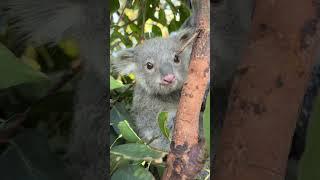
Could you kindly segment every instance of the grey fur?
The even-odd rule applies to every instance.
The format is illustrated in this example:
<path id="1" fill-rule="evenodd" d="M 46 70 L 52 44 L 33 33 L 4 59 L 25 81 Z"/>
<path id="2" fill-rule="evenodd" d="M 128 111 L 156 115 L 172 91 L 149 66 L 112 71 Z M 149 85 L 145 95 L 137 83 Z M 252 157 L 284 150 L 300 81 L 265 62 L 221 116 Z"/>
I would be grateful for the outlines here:
<path id="1" fill-rule="evenodd" d="M 132 49 L 123 50 L 117 54 L 117 58 L 113 61 L 113 65 L 121 74 L 134 73 L 136 76 L 136 82 L 131 112 L 135 122 L 136 129 L 140 137 L 147 142 L 153 141 L 149 144 L 153 147 L 163 150 L 169 150 L 170 143 L 162 134 L 159 128 L 157 120 L 158 113 L 165 111 L 169 112 L 170 119 L 168 123 L 171 130 L 173 129 L 173 120 L 177 109 L 177 105 L 179 101 L 181 89 L 185 81 L 187 76 L 190 57 L 192 47 L 192 43 L 179 55 L 180 63 L 175 63 L 174 58 L 176 53 L 194 33 L 194 29 L 184 29 L 167 38 L 156 38 L 145 41 L 144 43 Z M 162 69 L 171 70 L 176 77 L 176 80 L 173 85 L 167 86 L 160 85 L 162 74 L 166 71 Z M 145 65 L 148 61 L 154 64 L 154 68 L 152 70 L 148 70 Z"/>

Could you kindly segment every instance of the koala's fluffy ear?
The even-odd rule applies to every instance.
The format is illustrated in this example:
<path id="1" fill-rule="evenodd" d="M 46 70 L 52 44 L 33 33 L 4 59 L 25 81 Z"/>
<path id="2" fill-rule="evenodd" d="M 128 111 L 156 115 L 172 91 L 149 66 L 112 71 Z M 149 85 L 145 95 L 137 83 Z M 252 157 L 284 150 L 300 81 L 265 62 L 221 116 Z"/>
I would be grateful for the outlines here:
<path id="1" fill-rule="evenodd" d="M 190 39 L 192 38 L 195 32 L 194 28 L 186 28 L 184 29 L 183 29 L 170 35 L 171 37 L 176 38 L 177 38 L 179 42 L 183 45 L 184 44 Z"/>
<path id="2" fill-rule="evenodd" d="M 118 72 L 123 75 L 125 75 L 134 72 L 136 68 L 136 64 L 134 56 L 135 53 L 133 48 L 129 49 L 127 49 L 117 52 L 115 57 L 112 61 L 112 67 Z"/>

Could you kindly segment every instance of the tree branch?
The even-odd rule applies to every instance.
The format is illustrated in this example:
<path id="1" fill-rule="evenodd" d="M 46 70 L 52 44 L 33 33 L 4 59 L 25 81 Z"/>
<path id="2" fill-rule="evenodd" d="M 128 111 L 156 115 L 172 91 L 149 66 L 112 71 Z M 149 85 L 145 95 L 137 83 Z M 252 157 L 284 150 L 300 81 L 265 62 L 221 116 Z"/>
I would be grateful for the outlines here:
<path id="1" fill-rule="evenodd" d="M 210 72 L 209 66 L 210 52 L 209 35 L 210 31 L 209 26 L 209 6 L 209 0 L 193 0 L 192 2 L 194 9 L 197 24 L 196 27 L 200 37 L 196 38 L 191 57 L 191 61 L 189 67 L 189 74 L 182 90 L 181 96 L 175 123 L 175 127 L 173 135 L 173 140 L 171 144 L 171 149 L 167 159 L 167 168 L 163 177 L 164 180 L 173 179 L 194 179 L 195 175 L 201 170 L 203 163 L 201 159 L 204 152 L 203 147 L 203 143 L 198 143 L 199 137 L 199 116 L 202 103 L 209 80 Z"/>

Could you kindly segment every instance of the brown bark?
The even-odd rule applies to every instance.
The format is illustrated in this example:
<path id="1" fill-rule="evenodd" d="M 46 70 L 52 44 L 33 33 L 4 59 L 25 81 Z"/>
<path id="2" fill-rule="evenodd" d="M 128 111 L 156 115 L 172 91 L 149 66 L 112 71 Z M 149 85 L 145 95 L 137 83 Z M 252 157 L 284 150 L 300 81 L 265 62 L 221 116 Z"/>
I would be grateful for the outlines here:
<path id="1" fill-rule="evenodd" d="M 199 134 L 199 118 L 201 106 L 209 80 L 210 74 L 209 63 L 210 55 L 210 51 L 209 35 L 210 31 L 209 22 L 210 22 L 209 17 L 210 13 L 209 8 L 209 0 L 196 0 L 192 2 L 195 9 L 195 16 L 197 24 L 197 29 L 200 37 L 196 38 L 191 56 L 191 61 L 189 67 L 189 73 L 186 82 L 183 87 L 175 123 L 175 128 L 171 145 L 171 149 L 167 159 L 167 168 L 163 176 L 163 180 L 174 179 L 192 179 L 200 171 L 202 166 L 201 157 L 203 151 L 202 144 L 198 144 Z"/>
<path id="2" fill-rule="evenodd" d="M 319 5 L 312 0 L 257 0 L 252 28 L 252 35 L 242 63 L 239 69 L 237 77 L 233 84 L 228 110 L 222 132 L 222 137 L 217 156 L 215 178 L 217 180 L 283 180 L 285 175 L 288 155 L 292 136 L 298 116 L 299 105 L 302 101 L 305 89 L 311 70 L 318 40 L 319 14 Z"/>

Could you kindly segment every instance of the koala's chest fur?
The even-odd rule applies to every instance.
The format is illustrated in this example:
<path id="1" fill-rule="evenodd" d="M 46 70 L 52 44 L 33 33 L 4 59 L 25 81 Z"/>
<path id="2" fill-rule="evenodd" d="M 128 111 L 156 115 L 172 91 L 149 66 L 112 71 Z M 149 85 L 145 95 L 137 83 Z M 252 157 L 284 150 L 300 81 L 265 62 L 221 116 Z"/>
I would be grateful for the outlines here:
<path id="1" fill-rule="evenodd" d="M 133 102 L 132 109 L 134 110 L 149 111 L 149 113 L 154 112 L 151 114 L 157 114 L 162 111 L 173 112 L 171 111 L 176 111 L 180 96 L 180 91 L 182 90 L 178 90 L 169 94 L 163 95 L 152 95 L 147 93 L 144 89 L 139 86 L 136 86 L 134 92 Z"/>
<path id="2" fill-rule="evenodd" d="M 134 92 L 133 102 L 131 112 L 134 119 L 135 124 L 135 128 L 140 138 L 141 138 L 147 142 L 156 137 L 160 137 L 152 143 L 150 145 L 156 148 L 167 150 L 170 142 L 164 138 L 160 130 L 157 119 L 159 113 L 164 111 L 168 112 L 168 119 L 167 123 L 168 127 L 171 131 L 173 130 L 175 114 L 176 114 L 178 103 L 179 103 L 180 93 L 181 90 L 176 91 L 166 95 L 152 95 L 147 93 L 142 87 L 136 86 Z"/>

